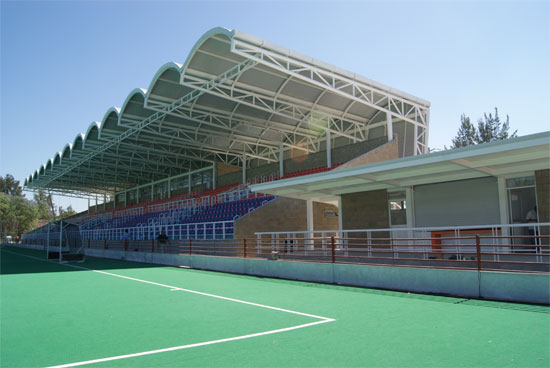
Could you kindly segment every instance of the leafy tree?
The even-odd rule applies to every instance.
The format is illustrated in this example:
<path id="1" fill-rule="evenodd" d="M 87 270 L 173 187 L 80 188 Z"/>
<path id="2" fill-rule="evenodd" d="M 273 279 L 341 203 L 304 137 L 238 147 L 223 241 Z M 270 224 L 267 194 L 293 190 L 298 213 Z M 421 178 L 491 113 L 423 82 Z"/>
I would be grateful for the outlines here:
<path id="1" fill-rule="evenodd" d="M 476 143 L 478 139 L 478 135 L 475 126 L 470 122 L 470 118 L 463 114 L 462 113 L 461 120 L 461 124 L 456 137 L 452 141 L 452 148 L 454 148 L 472 145 Z"/>
<path id="2" fill-rule="evenodd" d="M 4 193 L 0 193 L 0 220 L 2 233 L 20 238 L 22 234 L 32 229 L 36 222 L 38 214 L 36 207 L 31 201 L 29 201 L 22 196 L 14 195 L 8 195 Z"/>
<path id="3" fill-rule="evenodd" d="M 498 110 L 495 106 L 495 113 L 494 118 L 490 112 L 488 116 L 485 112 L 484 115 L 484 119 L 479 119 L 477 128 L 478 132 L 478 136 L 477 143 L 481 143 L 490 142 L 496 140 L 501 140 L 509 138 L 513 138 L 517 136 L 517 130 L 510 135 L 509 134 L 509 117 L 507 114 L 505 123 L 501 123 L 500 118 L 498 115 Z"/>
<path id="4" fill-rule="evenodd" d="M 4 179 L 0 175 L 0 192 L 1 192 L 8 195 L 13 195 L 22 196 L 22 189 L 19 182 L 10 174 L 6 174 Z"/>
<path id="5" fill-rule="evenodd" d="M 63 209 L 62 205 L 58 207 L 59 219 L 62 219 L 70 217 L 78 213 L 75 211 L 74 210 L 70 204 L 67 208 L 68 209 Z"/>
<path id="6" fill-rule="evenodd" d="M 488 115 L 484 112 L 484 118 L 478 120 L 477 128 L 470 122 L 470 118 L 463 113 L 461 117 L 461 123 L 456 137 L 452 141 L 451 148 L 456 148 L 466 146 L 511 138 L 515 138 L 517 135 L 517 130 L 510 134 L 509 116 L 507 114 L 505 122 L 501 122 L 500 118 L 498 114 L 498 110 L 495 106 L 495 112 L 494 117 L 490 112 Z"/>
<path id="7" fill-rule="evenodd" d="M 53 203 L 52 194 L 47 194 L 41 189 L 36 193 L 34 195 L 34 202 L 36 203 L 38 214 L 38 219 L 44 221 L 50 221 L 55 220 L 55 207 Z"/>

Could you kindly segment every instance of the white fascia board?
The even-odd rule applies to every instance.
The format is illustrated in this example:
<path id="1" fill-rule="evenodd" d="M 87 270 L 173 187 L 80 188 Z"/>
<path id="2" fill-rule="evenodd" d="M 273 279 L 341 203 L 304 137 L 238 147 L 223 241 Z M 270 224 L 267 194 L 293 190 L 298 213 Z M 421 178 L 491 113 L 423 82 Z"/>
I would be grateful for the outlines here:
<path id="1" fill-rule="evenodd" d="M 356 176 L 380 173 L 385 171 L 394 170 L 432 164 L 449 162 L 450 164 L 457 165 L 449 161 L 461 159 L 466 159 L 489 154 L 502 153 L 519 149 L 545 145 L 550 147 L 550 131 L 537 134 L 489 143 L 422 155 L 409 157 L 386 161 L 350 168 L 338 169 L 328 172 L 310 175 L 302 177 L 285 179 L 280 181 L 270 182 L 250 186 L 252 191 L 266 191 L 272 189 L 304 184 L 316 183 L 327 180 L 336 180 L 352 176 Z"/>

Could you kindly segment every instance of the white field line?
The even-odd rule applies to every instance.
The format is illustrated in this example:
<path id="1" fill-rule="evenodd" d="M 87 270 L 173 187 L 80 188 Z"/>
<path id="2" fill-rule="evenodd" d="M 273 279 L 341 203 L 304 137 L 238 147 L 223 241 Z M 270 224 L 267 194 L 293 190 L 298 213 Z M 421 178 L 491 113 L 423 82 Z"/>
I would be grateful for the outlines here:
<path id="1" fill-rule="evenodd" d="M 223 339 L 209 341 L 198 343 L 167 348 L 143 352 L 131 354 L 117 356 L 93 360 L 78 362 L 48 367 L 50 368 L 60 368 L 71 367 L 117 360 L 142 356 L 179 350 L 203 346 L 251 338 L 284 332 L 303 328 L 321 324 L 334 321 L 331 318 L 301 325 L 280 329 L 245 335 Z"/>
<path id="2" fill-rule="evenodd" d="M 165 352 L 190 348 L 214 344 L 245 339 L 272 334 L 284 332 L 326 323 L 335 321 L 335 319 L 271 306 L 246 301 L 182 288 L 130 277 L 116 274 L 108 272 L 91 269 L 84 267 L 63 263 L 62 265 L 79 269 L 91 271 L 102 274 L 134 281 L 163 287 L 168 288 L 172 291 L 182 291 L 205 296 L 229 301 L 282 312 L 318 319 L 319 321 L 286 328 L 245 335 L 229 338 L 173 347 L 162 349 L 99 359 L 81 362 L 72 363 L 49 367 L 53 368 L 70 367 L 128 358 Z M 47 260 L 37 257 L 6 251 L 9 253 L 50 263 L 59 264 L 58 262 Z"/>

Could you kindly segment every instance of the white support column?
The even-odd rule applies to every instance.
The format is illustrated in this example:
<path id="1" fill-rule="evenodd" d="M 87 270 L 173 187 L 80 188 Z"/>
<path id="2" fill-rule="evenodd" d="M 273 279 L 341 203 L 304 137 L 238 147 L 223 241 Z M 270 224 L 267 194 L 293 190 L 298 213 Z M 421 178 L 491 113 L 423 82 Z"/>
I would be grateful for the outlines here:
<path id="1" fill-rule="evenodd" d="M 392 116 L 390 112 L 386 112 L 387 122 L 387 132 L 388 142 L 392 141 L 393 139 L 393 129 Z"/>
<path id="2" fill-rule="evenodd" d="M 283 145 L 284 144 L 280 143 L 279 150 L 279 176 L 281 179 L 284 175 L 284 156 Z"/>
<path id="3" fill-rule="evenodd" d="M 136 188 L 136 204 L 139 203 L 139 198 L 140 200 L 139 195 L 139 188 Z"/>
<path id="4" fill-rule="evenodd" d="M 153 201 L 154 199 L 154 184 L 151 184 L 151 196 L 150 200 Z"/>
<path id="5" fill-rule="evenodd" d="M 307 225 L 308 237 L 311 238 L 313 237 L 314 226 L 313 209 L 313 201 L 311 200 L 306 200 L 306 211 Z"/>
<path id="6" fill-rule="evenodd" d="M 106 209 L 107 196 L 106 193 L 104 193 L 103 204 L 103 210 L 107 210 Z"/>
<path id="7" fill-rule="evenodd" d="M 88 214 L 90 211 L 90 199 L 88 196 Z"/>
<path id="8" fill-rule="evenodd" d="M 167 185 L 168 189 L 168 196 L 166 197 L 171 198 L 171 180 L 169 177 Z"/>
<path id="9" fill-rule="evenodd" d="M 191 193 L 192 187 L 191 179 L 191 175 L 189 172 L 188 177 L 188 193 Z"/>
<path id="10" fill-rule="evenodd" d="M 247 159 L 245 154 L 243 152 L 242 159 L 242 180 L 243 184 L 246 184 L 247 178 Z"/>
<path id="11" fill-rule="evenodd" d="M 508 199 L 506 185 L 506 179 L 501 177 L 497 177 L 497 182 L 499 202 L 499 206 L 500 224 L 509 224 L 510 222 L 509 218 L 508 205 Z M 502 235 L 505 236 L 509 235 L 509 228 L 502 228 Z"/>
<path id="12" fill-rule="evenodd" d="M 96 194 L 95 199 L 95 212 L 99 211 L 98 210 L 98 198 Z"/>
<path id="13" fill-rule="evenodd" d="M 327 167 L 330 168 L 332 167 L 331 154 L 331 134 L 330 130 L 326 130 L 326 147 L 327 163 Z"/>

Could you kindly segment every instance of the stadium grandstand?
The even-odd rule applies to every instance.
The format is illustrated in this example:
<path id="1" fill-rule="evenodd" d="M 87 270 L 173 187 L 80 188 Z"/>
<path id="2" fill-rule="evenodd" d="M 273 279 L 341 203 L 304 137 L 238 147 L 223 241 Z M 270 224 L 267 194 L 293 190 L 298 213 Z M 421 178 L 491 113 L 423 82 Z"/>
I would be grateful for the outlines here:
<path id="1" fill-rule="evenodd" d="M 418 98 L 241 32 L 216 27 L 200 38 L 183 64 L 166 63 L 154 76 L 148 89 L 133 89 L 120 108 L 114 107 L 107 110 L 101 122 L 94 122 L 82 133 L 24 181 L 25 188 L 31 190 L 44 189 L 51 193 L 95 198 L 97 204 L 71 220 L 82 228 L 83 239 L 118 239 L 121 229 L 129 229 L 132 239 L 152 239 L 162 226 L 186 224 L 185 232 L 170 235 L 180 238 L 232 238 L 239 225 L 239 219 L 272 202 L 274 197 L 250 192 L 249 184 L 288 178 L 328 171 L 395 138 L 398 142 L 400 157 L 426 153 L 428 134 L 429 103 Z M 38 238 L 47 231 L 43 228 L 26 235 L 25 239 Z M 104 204 L 97 205 L 98 196 Z"/>
<path id="2" fill-rule="evenodd" d="M 87 211 L 33 230 L 23 236 L 23 243 L 58 250 L 52 256 L 61 259 L 64 252 L 180 265 L 179 254 L 286 259 L 319 263 L 368 264 L 476 271 L 512 270 L 546 274 L 544 279 L 530 295 L 505 288 L 483 294 L 494 298 L 548 303 L 550 180 L 550 132 L 435 153 L 428 152 L 430 102 L 236 30 L 214 28 L 199 39 L 183 63 L 167 63 L 158 70 L 147 89 L 133 89 L 120 107 L 109 107 L 101 122 L 94 122 L 24 181 L 25 189 L 96 200 Z M 482 289 L 476 280 L 474 288 L 440 284 L 444 278 L 430 276 L 418 284 L 404 272 L 398 280 L 358 278 L 326 279 L 326 275 L 314 276 L 303 269 L 288 271 L 246 271 L 196 258 L 194 267 L 357 285 L 482 297 Z M 151 258 L 163 252 L 174 258 Z M 168 240 L 158 238 L 163 231 Z"/>

